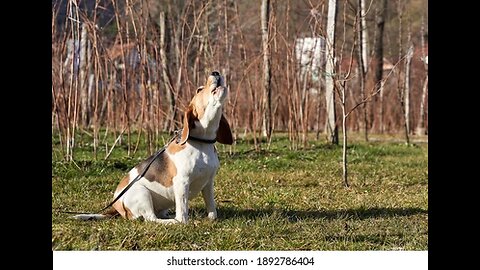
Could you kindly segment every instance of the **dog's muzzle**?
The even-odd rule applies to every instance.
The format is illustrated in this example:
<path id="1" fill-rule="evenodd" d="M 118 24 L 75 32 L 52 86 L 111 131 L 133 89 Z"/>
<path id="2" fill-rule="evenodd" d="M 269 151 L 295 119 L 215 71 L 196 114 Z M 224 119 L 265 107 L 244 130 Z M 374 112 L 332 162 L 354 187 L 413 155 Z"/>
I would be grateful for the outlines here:
<path id="1" fill-rule="evenodd" d="M 214 71 L 210 74 L 215 78 L 215 85 L 216 85 L 215 89 L 212 90 L 212 92 L 215 91 L 216 88 L 222 86 L 222 78 L 219 72 L 218 71 Z"/>

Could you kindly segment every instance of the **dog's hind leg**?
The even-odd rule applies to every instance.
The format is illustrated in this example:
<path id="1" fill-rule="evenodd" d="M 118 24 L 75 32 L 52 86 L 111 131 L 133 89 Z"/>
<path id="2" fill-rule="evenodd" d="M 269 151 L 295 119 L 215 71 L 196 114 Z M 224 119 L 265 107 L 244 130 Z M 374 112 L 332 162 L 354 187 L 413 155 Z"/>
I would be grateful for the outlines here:
<path id="1" fill-rule="evenodd" d="M 178 223 L 178 221 L 174 219 L 164 219 L 158 218 L 155 212 L 151 195 L 151 191 L 145 187 L 140 185 L 133 185 L 130 192 L 124 195 L 125 197 L 123 201 L 125 206 L 130 210 L 132 214 L 134 219 L 138 218 L 142 218 L 147 221 L 151 221 L 164 224 L 171 224 Z M 162 211 L 159 213 L 162 214 L 167 214 Z"/>

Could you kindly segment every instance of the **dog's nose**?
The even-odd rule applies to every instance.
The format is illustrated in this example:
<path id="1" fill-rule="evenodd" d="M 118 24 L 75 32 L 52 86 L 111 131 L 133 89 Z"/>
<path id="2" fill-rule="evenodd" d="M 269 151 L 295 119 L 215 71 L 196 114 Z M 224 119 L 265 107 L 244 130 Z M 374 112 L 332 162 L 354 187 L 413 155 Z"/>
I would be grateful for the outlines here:
<path id="1" fill-rule="evenodd" d="M 211 74 L 211 75 L 216 77 L 221 75 L 220 74 L 218 71 L 213 71 Z"/>

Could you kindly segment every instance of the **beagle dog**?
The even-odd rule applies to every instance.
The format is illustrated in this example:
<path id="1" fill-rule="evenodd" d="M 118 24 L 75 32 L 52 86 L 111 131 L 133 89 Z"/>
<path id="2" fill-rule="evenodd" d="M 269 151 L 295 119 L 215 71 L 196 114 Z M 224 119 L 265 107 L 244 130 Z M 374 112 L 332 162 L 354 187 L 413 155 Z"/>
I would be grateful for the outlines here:
<path id="1" fill-rule="evenodd" d="M 114 193 L 114 199 L 122 192 L 124 188 L 148 167 L 144 175 L 127 190 L 113 205 L 105 214 L 81 214 L 73 217 L 81 220 L 102 219 L 119 214 L 126 219 L 135 219 L 139 218 L 164 224 L 188 223 L 188 201 L 201 192 L 205 203 L 209 219 L 213 220 L 217 218 L 216 204 L 214 198 L 214 178 L 220 165 L 217 153 L 214 145 L 215 141 L 225 144 L 233 144 L 233 139 L 230 127 L 222 112 L 228 92 L 223 77 L 215 70 L 207 79 L 205 86 L 199 87 L 184 114 L 182 132 L 178 134 L 176 140 L 172 140 L 158 157 L 151 156 L 129 171 L 128 175 L 121 180 Z M 168 210 L 175 206 L 175 218 L 167 217 Z"/>

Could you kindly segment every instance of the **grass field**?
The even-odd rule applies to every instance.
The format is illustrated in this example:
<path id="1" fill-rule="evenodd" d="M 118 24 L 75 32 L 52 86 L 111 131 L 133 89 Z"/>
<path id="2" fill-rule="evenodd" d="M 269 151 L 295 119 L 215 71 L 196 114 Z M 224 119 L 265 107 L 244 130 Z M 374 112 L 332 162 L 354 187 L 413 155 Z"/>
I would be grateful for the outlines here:
<path id="1" fill-rule="evenodd" d="M 252 151 L 251 141 L 238 140 L 234 151 L 217 143 L 222 167 L 216 177 L 215 188 L 219 219 L 213 222 L 205 217 L 204 203 L 200 196 L 190 202 L 190 224 L 167 226 L 137 220 L 133 221 L 116 218 L 107 220 L 82 222 L 70 218 L 69 214 L 60 213 L 56 210 L 87 211 L 96 211 L 104 207 L 112 198 L 113 191 L 124 174 L 148 154 L 141 149 L 132 157 L 127 157 L 126 145 L 117 146 L 107 161 L 102 158 L 106 155 L 98 155 L 97 161 L 91 156 L 91 143 L 81 143 L 76 153 L 76 163 L 62 161 L 57 138 L 52 136 L 52 250 L 428 250 L 428 143 L 420 143 L 408 146 L 400 142 L 386 142 L 378 141 L 367 143 L 355 138 L 349 143 L 349 167 L 351 187 L 347 189 L 342 185 L 341 147 L 331 146 L 323 142 L 311 142 L 307 150 L 289 151 L 286 137 L 275 137 L 269 149 L 258 152 Z"/>

